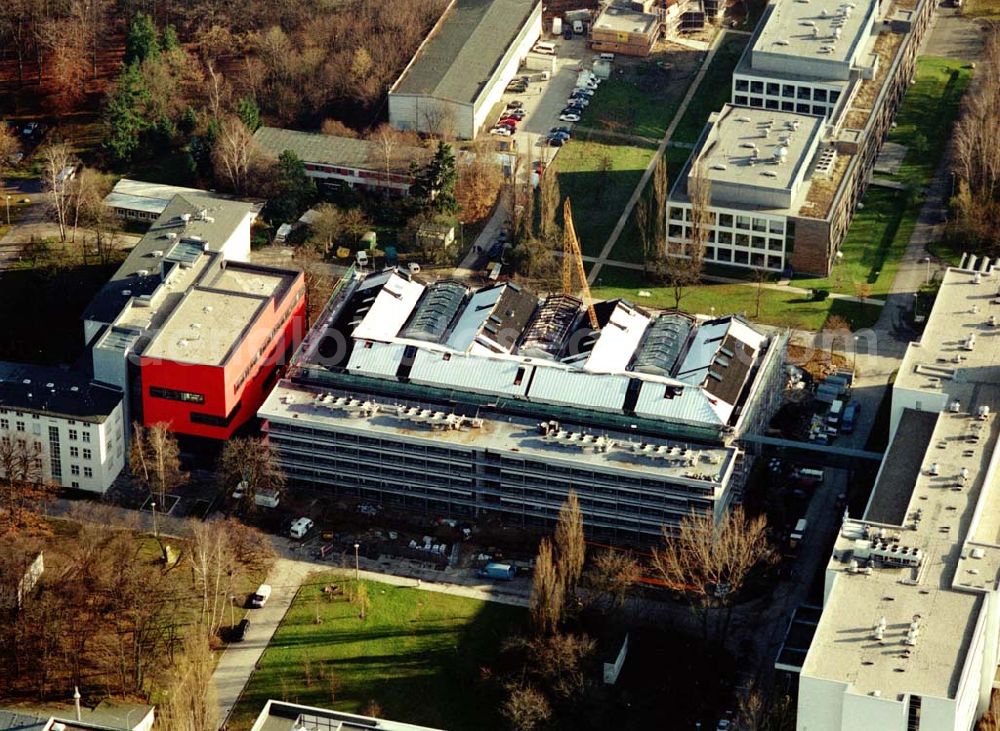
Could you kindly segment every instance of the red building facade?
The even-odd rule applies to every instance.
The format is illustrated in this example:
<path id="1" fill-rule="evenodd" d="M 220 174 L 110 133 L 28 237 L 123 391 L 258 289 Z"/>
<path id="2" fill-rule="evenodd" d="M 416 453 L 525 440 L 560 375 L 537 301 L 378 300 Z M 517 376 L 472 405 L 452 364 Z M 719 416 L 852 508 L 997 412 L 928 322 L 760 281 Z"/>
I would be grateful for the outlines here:
<path id="1" fill-rule="evenodd" d="M 150 425 L 166 421 L 176 433 L 225 441 L 253 417 L 306 332 L 305 284 L 302 273 L 227 262 L 217 278 L 188 291 L 139 358 L 142 424 Z"/>

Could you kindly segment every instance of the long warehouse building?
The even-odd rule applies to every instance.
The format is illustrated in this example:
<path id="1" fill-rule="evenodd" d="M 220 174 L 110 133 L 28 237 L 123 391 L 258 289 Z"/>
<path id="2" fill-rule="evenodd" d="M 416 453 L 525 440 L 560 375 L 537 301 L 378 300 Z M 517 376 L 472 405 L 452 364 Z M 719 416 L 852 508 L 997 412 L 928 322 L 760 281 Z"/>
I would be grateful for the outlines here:
<path id="1" fill-rule="evenodd" d="M 703 321 L 675 312 L 654 316 L 620 299 L 594 305 L 599 327 L 593 328 L 581 300 L 558 293 L 540 299 L 510 282 L 475 290 L 453 280 L 426 284 L 392 271 L 363 277 L 347 276 L 290 368 L 258 412 L 292 483 L 405 511 L 542 528 L 552 523 L 571 486 L 579 493 L 587 530 L 592 536 L 619 543 L 647 543 L 694 510 L 720 516 L 742 489 L 747 463 L 738 442 L 741 434 L 762 429 L 781 394 L 783 335 L 765 335 L 735 316 Z"/>
<path id="2" fill-rule="evenodd" d="M 542 33 L 542 6 L 540 0 L 453 0 L 388 94 L 390 124 L 396 128 L 447 137 L 474 138 L 500 100 L 506 86 L 516 75 L 521 63 Z"/>

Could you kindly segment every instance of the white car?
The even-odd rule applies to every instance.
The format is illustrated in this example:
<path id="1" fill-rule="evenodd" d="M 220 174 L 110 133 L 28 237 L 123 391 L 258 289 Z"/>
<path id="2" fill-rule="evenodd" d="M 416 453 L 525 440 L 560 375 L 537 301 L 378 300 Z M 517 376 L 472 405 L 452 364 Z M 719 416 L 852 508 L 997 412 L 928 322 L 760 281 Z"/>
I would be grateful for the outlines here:
<path id="1" fill-rule="evenodd" d="M 576 105 L 580 106 L 585 107 L 589 106 L 589 100 L 585 97 L 571 97 L 567 99 L 567 104 Z"/>
<path id="2" fill-rule="evenodd" d="M 566 122 L 580 122 L 580 115 L 572 113 L 567 113 L 560 115 L 559 120 Z"/>
<path id="3" fill-rule="evenodd" d="M 271 586 L 267 584 L 263 584 L 250 596 L 250 605 L 254 608 L 260 608 L 264 607 L 272 592 Z"/>
<path id="4" fill-rule="evenodd" d="M 509 128 L 505 127 L 495 127 L 490 130 L 490 134 L 502 136 L 512 136 L 513 132 Z"/>
<path id="5" fill-rule="evenodd" d="M 301 517 L 292 522 L 289 533 L 291 538 L 298 539 L 305 537 L 314 526 L 314 522 L 310 519 L 305 517 Z"/>

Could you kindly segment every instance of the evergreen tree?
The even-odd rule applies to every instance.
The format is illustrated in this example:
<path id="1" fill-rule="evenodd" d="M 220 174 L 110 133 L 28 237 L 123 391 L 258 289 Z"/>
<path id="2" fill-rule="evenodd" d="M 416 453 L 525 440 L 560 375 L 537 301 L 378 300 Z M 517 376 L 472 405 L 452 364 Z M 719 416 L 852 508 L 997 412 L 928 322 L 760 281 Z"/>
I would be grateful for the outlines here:
<path id="1" fill-rule="evenodd" d="M 120 74 L 117 85 L 107 102 L 105 113 L 105 131 L 104 146 L 116 161 L 120 163 L 129 160 L 141 144 L 142 135 L 151 126 L 142 114 L 150 98 L 137 63 L 129 64 Z"/>
<path id="2" fill-rule="evenodd" d="M 450 145 L 440 141 L 434 156 L 425 168 L 416 174 L 411 193 L 425 209 L 430 209 L 438 213 L 453 214 L 459 210 L 455 195 L 455 188 L 457 177 L 454 154 Z M 411 166 L 411 172 L 417 169 Z"/>
<path id="3" fill-rule="evenodd" d="M 273 222 L 294 222 L 314 201 L 317 195 L 317 191 L 314 181 L 307 177 L 304 162 L 293 152 L 287 149 L 279 156 L 276 168 L 275 192 L 268 204 L 267 217 Z"/>
<path id="4" fill-rule="evenodd" d="M 135 17 L 130 25 L 126 36 L 124 62 L 128 65 L 158 56 L 160 51 L 160 45 L 156 28 L 150 16 L 140 12 Z"/>
<path id="5" fill-rule="evenodd" d="M 251 133 L 256 131 L 261 126 L 260 109 L 257 103 L 252 97 L 244 96 L 238 101 L 237 110 L 237 115 Z"/>
<path id="6" fill-rule="evenodd" d="M 160 48 L 166 53 L 174 50 L 180 47 L 179 39 L 178 38 L 175 27 L 172 25 L 168 25 L 163 32 L 161 41 L 160 42 Z"/>

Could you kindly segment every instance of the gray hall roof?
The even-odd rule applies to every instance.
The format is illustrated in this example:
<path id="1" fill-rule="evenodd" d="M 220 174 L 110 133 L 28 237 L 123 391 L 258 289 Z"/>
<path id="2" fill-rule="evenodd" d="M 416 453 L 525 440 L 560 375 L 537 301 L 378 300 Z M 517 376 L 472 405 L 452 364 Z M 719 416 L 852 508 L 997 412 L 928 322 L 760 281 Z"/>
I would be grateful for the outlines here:
<path id="1" fill-rule="evenodd" d="M 473 103 L 530 16 L 538 0 L 456 0 L 436 30 L 418 51 L 414 60 L 389 93 L 424 95 L 466 103 Z"/>

